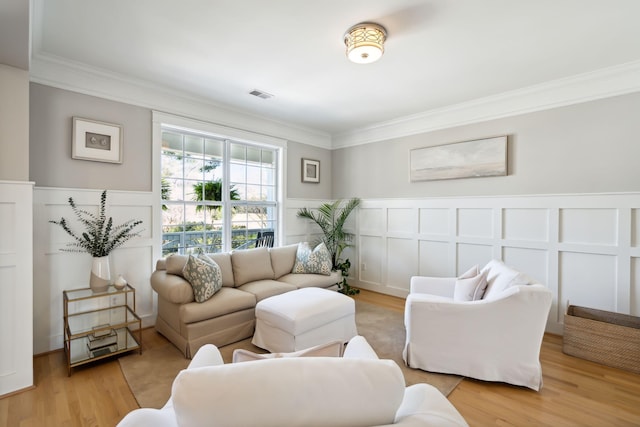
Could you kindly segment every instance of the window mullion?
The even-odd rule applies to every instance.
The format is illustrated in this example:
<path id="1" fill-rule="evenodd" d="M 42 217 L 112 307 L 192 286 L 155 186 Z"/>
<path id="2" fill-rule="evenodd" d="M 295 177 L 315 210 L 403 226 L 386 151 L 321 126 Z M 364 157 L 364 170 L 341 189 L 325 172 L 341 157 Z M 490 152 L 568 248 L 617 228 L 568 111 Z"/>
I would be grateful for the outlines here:
<path id="1" fill-rule="evenodd" d="M 223 221 L 224 239 L 223 246 L 228 252 L 232 247 L 232 214 L 231 203 L 229 195 L 230 183 L 229 185 L 230 177 L 231 142 L 228 140 L 224 140 L 223 168 L 222 189 L 222 198 Z"/>

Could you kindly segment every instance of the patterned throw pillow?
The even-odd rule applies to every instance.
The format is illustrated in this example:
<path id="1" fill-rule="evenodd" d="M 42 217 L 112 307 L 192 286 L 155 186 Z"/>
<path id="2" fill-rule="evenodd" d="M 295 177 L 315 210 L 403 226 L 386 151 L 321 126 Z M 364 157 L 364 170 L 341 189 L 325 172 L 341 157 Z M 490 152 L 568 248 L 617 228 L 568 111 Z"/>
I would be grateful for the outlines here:
<path id="1" fill-rule="evenodd" d="M 332 266 L 331 256 L 323 241 L 312 250 L 307 242 L 299 243 L 296 255 L 296 260 L 292 272 L 296 274 L 308 273 L 330 275 Z"/>
<path id="2" fill-rule="evenodd" d="M 185 279 L 191 284 L 194 293 L 195 301 L 201 303 L 212 297 L 222 286 L 222 277 L 220 267 L 212 259 L 202 253 L 197 258 L 190 254 L 182 273 Z"/>

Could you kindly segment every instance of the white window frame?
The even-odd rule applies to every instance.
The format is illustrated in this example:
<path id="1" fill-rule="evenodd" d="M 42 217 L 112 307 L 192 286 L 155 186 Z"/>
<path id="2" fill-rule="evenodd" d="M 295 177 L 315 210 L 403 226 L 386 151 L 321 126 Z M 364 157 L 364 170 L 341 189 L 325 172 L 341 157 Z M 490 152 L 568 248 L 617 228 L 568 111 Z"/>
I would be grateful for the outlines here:
<path id="1" fill-rule="evenodd" d="M 286 180 L 286 156 L 287 140 L 203 121 L 173 115 L 161 112 L 153 111 L 152 132 L 152 191 L 153 195 L 154 249 L 154 254 L 162 254 L 162 232 L 161 171 L 162 131 L 163 127 L 173 128 L 178 131 L 207 133 L 214 137 L 276 149 L 277 155 L 276 201 L 277 228 L 276 242 L 284 242 L 284 213 L 285 195 L 284 184 Z M 223 231 L 225 235 L 224 242 L 231 242 L 231 220 L 230 216 L 225 216 Z M 225 170 L 226 177 L 229 171 Z"/>

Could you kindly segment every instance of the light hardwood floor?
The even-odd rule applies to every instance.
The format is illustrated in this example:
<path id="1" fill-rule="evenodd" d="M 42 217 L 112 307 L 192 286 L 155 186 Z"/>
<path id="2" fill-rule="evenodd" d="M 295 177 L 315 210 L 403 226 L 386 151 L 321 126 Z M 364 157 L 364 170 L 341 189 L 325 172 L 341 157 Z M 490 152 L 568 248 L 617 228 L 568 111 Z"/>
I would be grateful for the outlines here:
<path id="1" fill-rule="evenodd" d="M 472 426 L 640 426 L 640 375 L 600 365 L 562 354 L 562 337 L 546 334 L 541 351 L 544 385 L 540 392 L 507 385 L 466 379 L 450 394 L 449 399 Z M 138 407 L 120 370 L 117 359 L 75 369 L 71 377 L 67 376 L 63 353 L 59 351 L 34 357 L 35 388 L 0 399 L 0 426 L 113 426 L 129 411 Z M 372 292 L 362 291 L 356 298 L 394 310 L 403 311 L 405 300 Z M 144 341 L 143 350 L 159 344 L 160 337 Z"/>

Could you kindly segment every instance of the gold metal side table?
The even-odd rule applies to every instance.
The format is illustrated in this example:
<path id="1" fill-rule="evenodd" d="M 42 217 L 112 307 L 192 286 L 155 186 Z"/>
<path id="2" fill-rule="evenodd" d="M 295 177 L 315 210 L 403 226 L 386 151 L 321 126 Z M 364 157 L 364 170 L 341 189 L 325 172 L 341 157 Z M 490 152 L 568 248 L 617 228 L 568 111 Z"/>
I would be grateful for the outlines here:
<path id="1" fill-rule="evenodd" d="M 136 350 L 142 353 L 142 336 L 141 319 L 135 312 L 135 289 L 128 284 L 122 289 L 117 289 L 111 284 L 106 292 L 95 293 L 89 288 L 76 289 L 63 291 L 64 335 L 64 346 L 69 377 L 72 368 L 78 366 L 108 357 Z"/>

